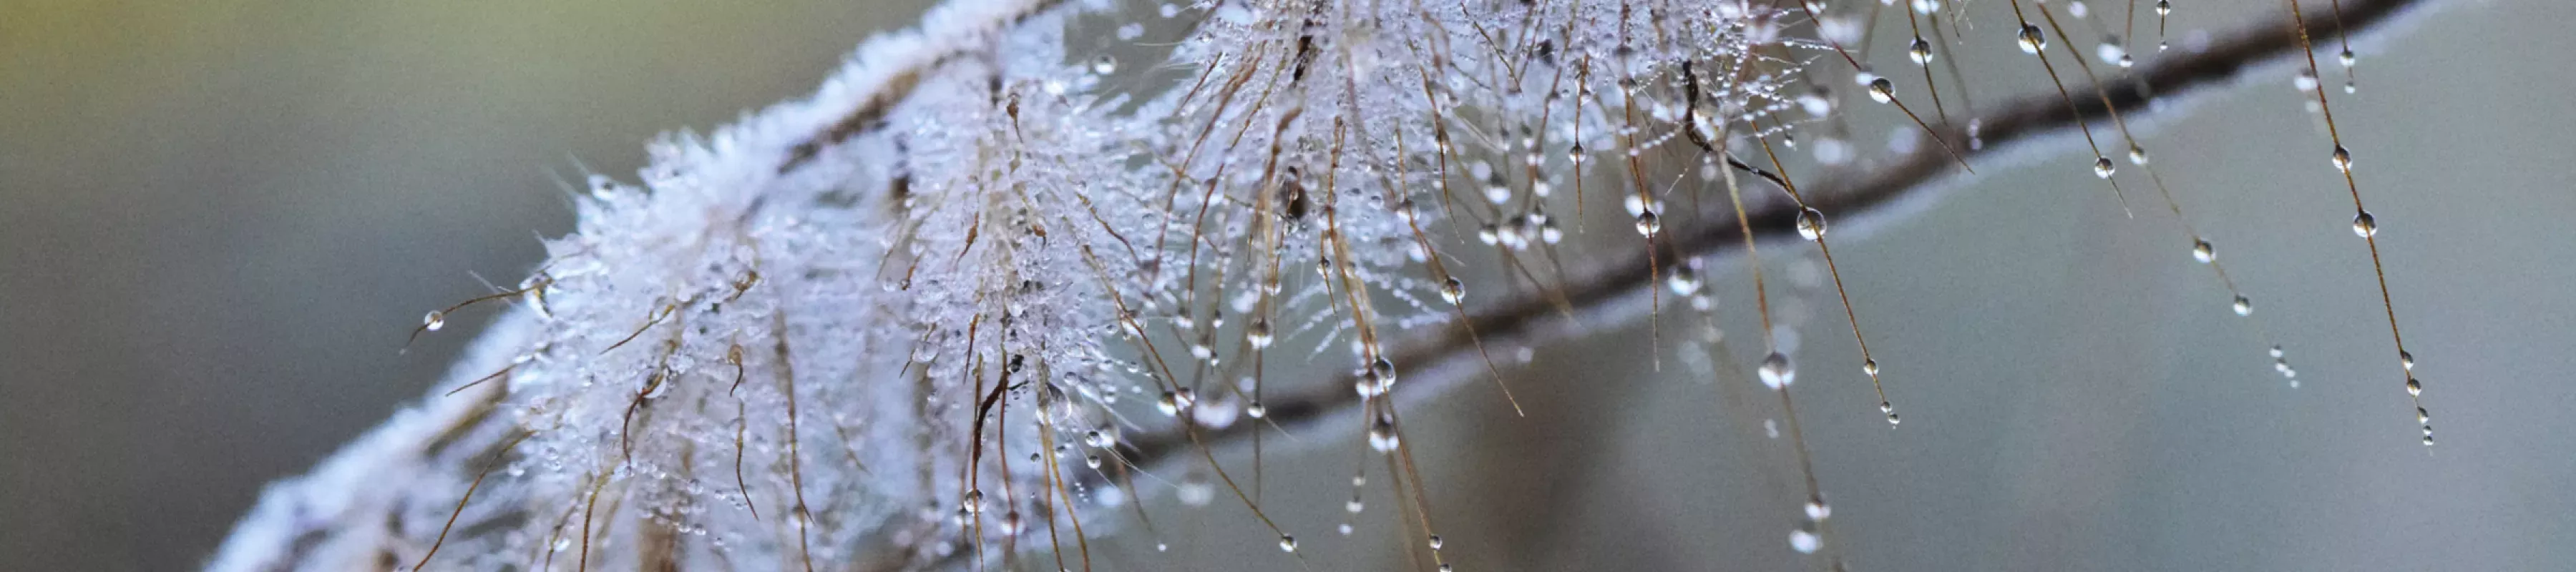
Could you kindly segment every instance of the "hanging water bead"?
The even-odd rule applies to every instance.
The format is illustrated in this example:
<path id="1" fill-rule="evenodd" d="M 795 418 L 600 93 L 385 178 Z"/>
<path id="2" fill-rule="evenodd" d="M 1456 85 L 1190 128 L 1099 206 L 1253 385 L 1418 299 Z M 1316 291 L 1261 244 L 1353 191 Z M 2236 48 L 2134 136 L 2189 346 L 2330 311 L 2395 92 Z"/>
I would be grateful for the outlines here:
<path id="1" fill-rule="evenodd" d="M 1658 216 L 1653 211 L 1649 210 L 1638 214 L 1636 221 L 1636 229 L 1642 235 L 1651 237 L 1660 231 L 1661 226 Z"/>
<path id="2" fill-rule="evenodd" d="M 1928 64 L 1936 57 L 1931 43 L 1919 36 L 1914 38 L 1909 48 L 1909 58 L 1919 65 Z"/>
<path id="3" fill-rule="evenodd" d="M 1444 543 L 1442 537 L 1436 534 L 1428 536 L 1428 545 L 1431 550 L 1439 550 L 1443 548 Z"/>
<path id="4" fill-rule="evenodd" d="M 1829 517 L 1832 510 L 1820 494 L 1812 496 L 1803 507 L 1806 515 L 1810 520 L 1821 521 Z"/>
<path id="5" fill-rule="evenodd" d="M 2201 263 L 2211 263 L 2214 259 L 2214 253 L 2213 246 L 2208 242 L 2204 240 L 2196 240 L 2192 251 L 2192 255 L 2195 260 Z"/>
<path id="6" fill-rule="evenodd" d="M 1291 535 L 1283 535 L 1280 537 L 1279 546 L 1283 552 L 1294 553 L 1297 548 L 1297 540 Z"/>
<path id="7" fill-rule="evenodd" d="M 1793 549 L 1802 554 L 1813 554 L 1821 548 L 1822 540 L 1815 528 L 1813 522 L 1802 524 L 1790 533 L 1790 544 Z"/>
<path id="8" fill-rule="evenodd" d="M 2040 54 L 2041 50 L 2045 48 L 2047 40 L 2040 28 L 2025 21 L 2022 25 L 2019 35 L 2019 46 L 2026 53 L 2035 55 Z"/>
<path id="9" fill-rule="evenodd" d="M 1766 386 L 1775 389 L 1782 389 L 1793 383 L 1796 374 L 1794 366 L 1785 354 L 1776 351 L 1769 354 L 1758 368 L 1758 376 Z"/>
<path id="10" fill-rule="evenodd" d="M 1801 210 L 1796 221 L 1796 226 L 1800 235 L 1809 241 L 1819 241 L 1825 234 L 1827 230 L 1827 223 L 1822 212 L 1813 208 L 1806 208 Z"/>
<path id="11" fill-rule="evenodd" d="M 2119 36 L 2105 36 L 2104 40 L 2097 48 L 2097 56 L 2105 63 L 2117 65 L 2121 67 L 2131 67 L 2134 63 L 2129 57 L 2124 48 L 2119 42 Z"/>
<path id="12" fill-rule="evenodd" d="M 1445 279 L 1440 292 L 1443 300 L 1452 305 L 1459 305 L 1463 299 L 1463 283 L 1455 277 Z"/>
<path id="13" fill-rule="evenodd" d="M 2148 164 L 2149 158 L 2147 152 L 2141 147 L 2133 145 L 2130 149 L 2128 154 L 2128 158 L 2133 165 L 2144 166 Z"/>
<path id="14" fill-rule="evenodd" d="M 2349 150 L 2339 145 L 2334 148 L 2331 156 L 2333 165 L 2340 171 L 2348 173 L 2351 169 L 2352 159 Z"/>
<path id="15" fill-rule="evenodd" d="M 1891 81 L 1883 77 L 1870 79 L 1868 85 L 1871 99 L 1879 103 L 1890 103 L 1894 100 L 1892 91 L 1893 86 Z"/>
<path id="16" fill-rule="evenodd" d="M 1367 437 L 1369 446 L 1374 450 L 1381 453 L 1387 453 L 1392 452 L 1400 446 L 1400 438 L 1392 421 L 1384 418 L 1380 418 L 1370 426 Z"/>
<path id="17" fill-rule="evenodd" d="M 1107 75 L 1115 73 L 1117 66 L 1116 60 L 1111 55 L 1100 55 L 1092 64 L 1092 69 L 1096 74 L 1103 75 Z"/>
<path id="18" fill-rule="evenodd" d="M 2158 0 L 2155 5 L 2154 9 L 2159 17 L 2169 16 L 2172 10 L 2172 6 L 2170 0 Z"/>
<path id="19" fill-rule="evenodd" d="M 2112 160 L 2106 157 L 2097 156 L 2097 160 L 2094 162 L 2093 167 L 2094 172 L 2099 178 L 2108 179 L 2112 177 L 2116 170 L 2116 165 Z"/>
<path id="20" fill-rule="evenodd" d="M 2252 309 L 2248 298 L 2240 295 L 2234 298 L 2232 304 L 2232 309 L 2238 316 L 2249 316 Z"/>
<path id="21" fill-rule="evenodd" d="M 2401 365 L 2404 370 L 2411 372 L 2414 367 L 2414 360 L 2410 353 L 2402 350 L 2398 353 L 2401 360 Z"/>
<path id="22" fill-rule="evenodd" d="M 444 313 L 440 311 L 431 311 L 426 314 L 423 319 L 423 329 L 429 331 L 437 331 L 444 327 L 445 320 Z"/>
<path id="23" fill-rule="evenodd" d="M 2338 55 L 2339 62 L 2344 67 L 2349 68 L 2354 66 L 2356 62 L 2356 54 L 2348 48 L 2341 51 Z"/>
<path id="24" fill-rule="evenodd" d="M 1873 377 L 1878 375 L 1879 371 L 1879 364 L 1873 359 L 1865 359 L 1862 368 L 1865 374 Z"/>
<path id="25" fill-rule="evenodd" d="M 2353 232 L 2358 236 L 2366 238 L 2374 237 L 2378 229 L 2375 221 L 2375 217 L 2366 211 L 2360 211 L 2352 221 Z"/>
<path id="26" fill-rule="evenodd" d="M 1256 318 L 1248 327 L 1246 333 L 1247 340 L 1254 349 L 1264 349 L 1270 346 L 1274 340 L 1270 324 L 1266 319 Z"/>
<path id="27" fill-rule="evenodd" d="M 2420 396 L 2422 392 L 2422 386 L 2419 380 L 2410 376 L 2405 385 L 2406 389 L 2410 396 Z"/>

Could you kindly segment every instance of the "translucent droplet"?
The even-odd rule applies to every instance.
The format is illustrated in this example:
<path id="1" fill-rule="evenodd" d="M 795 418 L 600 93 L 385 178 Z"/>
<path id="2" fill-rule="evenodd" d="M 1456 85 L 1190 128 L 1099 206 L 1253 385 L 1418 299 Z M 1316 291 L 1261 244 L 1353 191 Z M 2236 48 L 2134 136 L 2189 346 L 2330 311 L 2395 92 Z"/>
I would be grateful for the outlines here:
<path id="1" fill-rule="evenodd" d="M 2232 310 L 2239 316 L 2250 316 L 2251 308 L 2250 300 L 2243 296 L 2238 296 L 2234 298 L 2231 306 Z"/>
<path id="2" fill-rule="evenodd" d="M 2039 27 L 2026 22 L 2024 22 L 2018 36 L 2019 46 L 2025 53 L 2037 55 L 2046 47 L 2046 37 Z"/>
<path id="3" fill-rule="evenodd" d="M 1829 517 L 1832 509 L 1820 495 L 1811 497 L 1804 507 L 1805 514 L 1811 520 L 1821 521 Z"/>
<path id="4" fill-rule="evenodd" d="M 1292 553 L 1296 551 L 1298 545 L 1296 539 L 1290 535 L 1281 535 L 1279 542 L 1279 548 L 1284 552 Z"/>
<path id="5" fill-rule="evenodd" d="M 2404 370 L 2411 372 L 2414 367 L 2414 360 L 2411 353 L 2402 350 L 2398 353 L 2401 360 L 2401 365 Z"/>
<path id="6" fill-rule="evenodd" d="M 1931 43 L 1920 37 L 1915 37 L 1909 48 L 1909 58 L 1918 65 L 1927 64 L 1935 59 L 1935 54 Z"/>
<path id="7" fill-rule="evenodd" d="M 1878 103 L 1889 103 L 1893 101 L 1893 82 L 1883 77 L 1871 79 L 1868 85 L 1870 97 Z"/>
<path id="8" fill-rule="evenodd" d="M 1256 402 L 1247 406 L 1244 412 L 1246 416 L 1256 419 L 1264 418 L 1266 415 L 1266 406 Z"/>
<path id="9" fill-rule="evenodd" d="M 1758 369 L 1759 378 L 1768 387 L 1775 389 L 1781 389 L 1793 383 L 1796 373 L 1794 367 L 1787 355 L 1775 351 L 1766 356 Z"/>
<path id="10" fill-rule="evenodd" d="M 2195 260 L 2202 263 L 2211 263 L 2214 259 L 2214 253 L 2213 246 L 2208 242 L 2204 240 L 2196 241 L 2192 250 L 2192 255 Z"/>
<path id="11" fill-rule="evenodd" d="M 1799 234 L 1810 241 L 1820 240 L 1825 234 L 1827 230 L 1827 222 L 1822 212 L 1813 208 L 1805 208 L 1799 213 L 1796 223 Z"/>
<path id="12" fill-rule="evenodd" d="M 1868 359 L 1863 361 L 1863 372 L 1868 375 L 1875 376 L 1879 374 L 1879 364 L 1872 359 Z"/>
<path id="13" fill-rule="evenodd" d="M 974 514 L 979 513 L 982 507 L 983 493 L 979 490 L 970 490 L 965 494 L 960 506 L 961 512 L 965 514 Z"/>
<path id="14" fill-rule="evenodd" d="M 1428 545 L 1431 550 L 1439 550 L 1443 548 L 1444 543 L 1442 539 L 1439 535 L 1430 535 L 1428 538 Z"/>
<path id="15" fill-rule="evenodd" d="M 1266 319 L 1256 318 L 1247 328 L 1246 334 L 1247 340 L 1254 349 L 1264 349 L 1270 346 L 1274 340 L 1270 324 Z"/>
<path id="16" fill-rule="evenodd" d="M 1440 291 L 1443 300 L 1452 305 L 1459 305 L 1463 299 L 1463 283 L 1455 277 L 1445 279 Z"/>
<path id="17" fill-rule="evenodd" d="M 1394 424 L 1389 420 L 1382 418 L 1371 425 L 1368 434 L 1368 443 L 1373 450 L 1383 453 L 1392 452 L 1400 446 L 1400 437 L 1396 431 Z"/>
<path id="18" fill-rule="evenodd" d="M 2356 54 L 2349 49 L 2344 49 L 2338 55 L 2339 63 L 2344 67 L 2349 68 L 2354 66 L 2356 62 Z"/>
<path id="19" fill-rule="evenodd" d="M 2099 178 L 2108 179 L 2112 177 L 2116 170 L 2116 165 L 2112 160 L 2106 157 L 2097 156 L 2097 160 L 2093 163 L 2093 171 Z"/>
<path id="20" fill-rule="evenodd" d="M 1092 69 L 1096 74 L 1107 75 L 1115 73 L 1117 68 L 1117 63 L 1114 57 L 1107 55 L 1100 55 L 1092 64 Z"/>
<path id="21" fill-rule="evenodd" d="M 2414 378 L 2410 377 L 2405 384 L 2406 390 L 2410 396 L 2419 396 L 2422 392 L 2422 386 L 2419 380 Z"/>
<path id="22" fill-rule="evenodd" d="M 2118 36 L 2106 36 L 2105 41 L 2098 46 L 2097 55 L 2103 62 L 2128 67 L 2130 65 L 2121 65 L 2121 61 L 2129 57 L 2122 45 L 2118 43 Z"/>
<path id="23" fill-rule="evenodd" d="M 1642 235 L 1650 237 L 1660 231 L 1660 219 L 1653 211 L 1647 211 L 1638 215 L 1636 221 L 1636 229 Z"/>
<path id="24" fill-rule="evenodd" d="M 2375 236 L 2378 229 L 2375 221 L 2375 217 L 2366 211 L 2358 212 L 2352 223 L 2353 232 L 2358 236 L 2367 238 Z"/>
<path id="25" fill-rule="evenodd" d="M 2349 150 L 2339 145 L 2333 149 L 2331 156 L 2332 164 L 2340 171 L 2348 173 L 2351 169 L 2352 160 Z"/>
<path id="26" fill-rule="evenodd" d="M 2170 0 L 2158 0 L 2155 5 L 2155 11 L 2159 17 L 2168 16 L 2172 10 L 2172 6 Z"/>
<path id="27" fill-rule="evenodd" d="M 2143 166 L 2148 164 L 2149 160 L 2148 154 L 2142 147 L 2136 146 L 2132 146 L 2128 153 L 2128 158 L 2134 165 Z"/>
<path id="28" fill-rule="evenodd" d="M 2283 347 L 2278 345 L 2274 345 L 2269 350 L 2269 355 L 2272 357 L 2279 358 L 2284 357 L 2285 351 Z"/>
<path id="29" fill-rule="evenodd" d="M 1370 373 L 1376 377 L 1381 384 L 1391 386 L 1397 378 L 1397 372 L 1392 362 L 1382 356 L 1370 364 Z"/>
<path id="30" fill-rule="evenodd" d="M 1793 549 L 1802 554 L 1813 554 L 1821 548 L 1822 540 L 1812 523 L 1806 523 L 1793 530 L 1789 538 L 1790 544 Z"/>
<path id="31" fill-rule="evenodd" d="M 2429 423 L 2429 412 L 2425 409 L 2421 407 L 2417 407 L 2419 425 L 2420 424 Z"/>
<path id="32" fill-rule="evenodd" d="M 430 331 L 437 331 L 444 327 L 445 320 L 444 313 L 439 311 L 431 311 L 426 314 L 423 319 L 423 329 Z"/>

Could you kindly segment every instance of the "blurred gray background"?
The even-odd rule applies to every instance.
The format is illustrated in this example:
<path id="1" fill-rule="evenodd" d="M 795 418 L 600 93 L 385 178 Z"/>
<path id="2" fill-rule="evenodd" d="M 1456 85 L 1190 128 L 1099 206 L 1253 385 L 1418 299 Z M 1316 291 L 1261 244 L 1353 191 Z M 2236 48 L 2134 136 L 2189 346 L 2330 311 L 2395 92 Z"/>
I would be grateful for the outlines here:
<path id="1" fill-rule="evenodd" d="M 2158 166 L 2298 368 L 2305 387 L 2290 390 L 2140 183 L 2130 187 L 2139 218 L 2123 218 L 2072 148 L 2030 167 L 1993 170 L 1918 214 L 1840 237 L 1838 258 L 1905 424 L 1892 432 L 1879 417 L 1829 292 L 1808 295 L 1798 397 L 1842 546 L 1857 570 L 2576 570 L 2576 393 L 2566 373 L 2576 369 L 2576 176 L 2567 167 L 2576 137 L 2568 3 L 2461 1 L 2400 34 L 2362 45 L 2361 92 L 2335 100 L 2366 196 L 2380 220 L 2390 283 L 2443 445 L 2425 453 L 2394 373 L 2376 292 L 2321 130 L 2282 74 L 2225 93 L 2150 131 Z M 422 312 L 487 291 L 475 276 L 517 277 L 571 218 L 559 182 L 639 167 L 641 142 L 664 129 L 713 127 L 759 105 L 805 92 L 860 38 L 915 18 L 920 1 L 714 3 L 146 3 L 16 0 L 0 4 L 0 562 L 14 570 L 165 570 L 195 567 L 268 480 L 297 473 L 423 390 L 467 336 L 432 336 L 396 354 Z M 1536 365 L 1511 374 L 1531 417 L 1514 419 L 1497 399 L 1451 399 L 1408 417 L 1450 553 L 1462 570 L 1781 570 L 1813 567 L 1785 548 L 1800 497 L 1784 443 L 1761 435 L 1776 406 L 1737 372 L 1711 381 L 1682 367 L 1646 372 L 1640 326 L 1537 352 Z M 1349 540 L 1337 535 L 1356 438 L 1321 434 L 1268 478 L 1274 510 L 1316 569 L 1387 568 L 1402 560 L 1382 487 Z M 1154 539 L 1133 530 L 1100 551 L 1112 569 L 1294 570 L 1237 506 L 1178 511 L 1161 495 Z M 2046 85 L 2001 35 L 2011 20 L 1986 1 L 1965 51 L 1985 102 Z M 1750 286 L 1732 270 L 1714 276 L 1738 365 L 1751 365 Z M 2174 33 L 2271 17 L 2269 3 L 2207 8 L 2178 1 Z M 1893 123 L 1860 125 L 1853 140 L 1872 150 Z M 485 313 L 467 312 L 447 332 L 473 332 Z"/>

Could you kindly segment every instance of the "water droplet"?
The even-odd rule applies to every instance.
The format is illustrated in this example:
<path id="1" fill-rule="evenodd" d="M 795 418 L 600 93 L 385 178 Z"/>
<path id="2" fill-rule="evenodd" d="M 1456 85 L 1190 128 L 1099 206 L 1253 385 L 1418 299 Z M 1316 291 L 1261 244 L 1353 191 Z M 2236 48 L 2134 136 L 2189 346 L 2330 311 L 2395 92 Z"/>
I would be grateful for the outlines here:
<path id="1" fill-rule="evenodd" d="M 2356 62 L 2356 55 L 2351 49 L 2344 49 L 2338 55 L 2339 63 L 2344 67 L 2349 68 L 2354 66 Z"/>
<path id="2" fill-rule="evenodd" d="M 1382 453 L 1393 452 L 1400 444 L 1400 438 L 1391 420 L 1381 418 L 1372 424 L 1368 432 L 1368 444 L 1374 450 Z"/>
<path id="3" fill-rule="evenodd" d="M 1257 318 L 1248 327 L 1246 333 L 1247 340 L 1254 349 L 1264 349 L 1270 346 L 1274 340 L 1270 325 L 1267 319 Z"/>
<path id="4" fill-rule="evenodd" d="M 2146 151 L 2142 147 L 2136 146 L 2132 146 L 2128 153 L 2128 159 L 2135 165 L 2142 166 L 2147 165 L 2149 161 L 2149 157 Z"/>
<path id="5" fill-rule="evenodd" d="M 1092 64 L 1092 69 L 1096 74 L 1107 75 L 1115 73 L 1117 68 L 1117 63 L 1114 57 L 1107 55 L 1100 55 Z"/>
<path id="6" fill-rule="evenodd" d="M 2422 385 L 2418 379 L 2410 377 L 2405 384 L 2406 390 L 2410 396 L 2420 396 L 2422 392 Z"/>
<path id="7" fill-rule="evenodd" d="M 1677 295 L 1688 296 L 1695 294 L 1703 286 L 1698 271 L 1690 265 L 1678 265 L 1667 279 L 1668 288 Z"/>
<path id="8" fill-rule="evenodd" d="M 1789 538 L 1790 544 L 1793 549 L 1802 554 L 1813 554 L 1821 548 L 1822 540 L 1814 528 L 1812 523 L 1806 523 L 1793 530 Z"/>
<path id="9" fill-rule="evenodd" d="M 2331 156 L 2332 164 L 2340 171 L 2348 173 L 2351 170 L 2352 160 L 2350 152 L 2344 147 L 2338 145 L 2333 150 Z"/>
<path id="10" fill-rule="evenodd" d="M 1889 103 L 1893 101 L 1893 82 L 1883 77 L 1871 79 L 1868 85 L 1870 97 L 1878 103 Z"/>
<path id="11" fill-rule="evenodd" d="M 2366 238 L 2373 237 L 2378 230 L 2374 216 L 2366 211 L 2360 211 L 2352 221 L 2353 232 L 2358 236 Z"/>
<path id="12" fill-rule="evenodd" d="M 2097 55 L 2102 61 L 2122 67 L 2129 67 L 2133 65 L 2133 61 L 2128 64 L 2122 64 L 2123 60 L 2130 59 L 2124 48 L 2119 42 L 2117 36 L 2106 36 L 2104 42 L 2097 47 Z"/>
<path id="13" fill-rule="evenodd" d="M 1443 548 L 1444 542 L 1441 536 L 1435 534 L 1428 537 L 1428 545 L 1431 550 L 1439 550 Z"/>
<path id="14" fill-rule="evenodd" d="M 965 494 L 960 506 L 960 510 L 962 514 L 974 514 L 979 513 L 982 507 L 983 493 L 979 490 L 970 490 Z"/>
<path id="15" fill-rule="evenodd" d="M 2108 179 L 2112 177 L 2116 170 L 2116 165 L 2110 158 L 2098 156 L 2093 165 L 2093 171 L 2099 178 Z"/>
<path id="16" fill-rule="evenodd" d="M 1828 229 L 1826 220 L 1822 212 L 1813 208 L 1806 208 L 1801 210 L 1796 221 L 1796 226 L 1799 234 L 1807 240 L 1816 241 L 1821 239 Z"/>
<path id="17" fill-rule="evenodd" d="M 1440 291 L 1443 300 L 1452 305 L 1459 305 L 1463 299 L 1463 283 L 1455 277 L 1445 279 Z"/>
<path id="18" fill-rule="evenodd" d="M 423 319 L 423 329 L 430 331 L 437 331 L 444 327 L 445 319 L 444 313 L 439 311 L 431 311 L 426 314 Z"/>
<path id="19" fill-rule="evenodd" d="M 1868 375 L 1875 376 L 1879 374 L 1879 364 L 1872 359 L 1866 359 L 1863 363 L 1863 372 Z"/>
<path id="20" fill-rule="evenodd" d="M 2417 407 L 2419 424 L 2429 424 L 2429 412 L 2425 409 L 2421 407 Z"/>
<path id="21" fill-rule="evenodd" d="M 2401 365 L 2405 370 L 2411 372 L 2414 367 L 2414 359 L 2410 353 L 2402 350 L 2399 353 Z"/>
<path id="22" fill-rule="evenodd" d="M 1927 64 L 1936 57 L 1931 43 L 1920 37 L 1915 37 L 1909 48 L 1909 58 L 1918 65 Z"/>
<path id="23" fill-rule="evenodd" d="M 1279 548 L 1284 552 L 1294 553 L 1297 548 L 1297 541 L 1292 535 L 1281 535 L 1279 542 Z"/>
<path id="24" fill-rule="evenodd" d="M 1805 514 L 1811 520 L 1822 521 L 1831 515 L 1831 508 L 1820 495 L 1811 497 L 1804 507 Z"/>
<path id="25" fill-rule="evenodd" d="M 1256 402 L 1247 406 L 1244 412 L 1245 415 L 1255 419 L 1266 418 L 1266 406 Z"/>
<path id="26" fill-rule="evenodd" d="M 2018 38 L 2020 47 L 2025 53 L 2037 55 L 2046 47 L 2046 38 L 2040 28 L 2027 22 L 2023 22 Z"/>
<path id="27" fill-rule="evenodd" d="M 1652 210 L 1638 214 L 1636 221 L 1636 229 L 1642 235 L 1650 237 L 1660 231 L 1660 223 L 1659 218 Z"/>
<path id="28" fill-rule="evenodd" d="M 1769 354 L 1758 368 L 1759 377 L 1766 386 L 1775 389 L 1782 389 L 1794 383 L 1795 373 L 1794 366 L 1786 355 L 1775 351 Z"/>
<path id="29" fill-rule="evenodd" d="M 2214 259 L 2214 253 L 2213 246 L 2208 242 L 2204 240 L 2195 241 L 2195 243 L 2192 251 L 2192 255 L 2195 260 L 2202 263 L 2211 263 Z"/>
<path id="30" fill-rule="evenodd" d="M 2285 351 L 2283 347 L 2278 345 L 2274 345 L 2269 350 L 2269 355 L 2276 358 L 2280 358 L 2285 355 Z"/>
<path id="31" fill-rule="evenodd" d="M 2172 6 L 2170 0 L 2158 0 L 2155 5 L 2155 11 L 2159 17 L 2168 16 L 2172 11 Z"/>
<path id="32" fill-rule="evenodd" d="M 2234 312 L 2240 316 L 2248 316 L 2252 310 L 2250 300 L 2243 296 L 2238 296 L 2233 299 L 2231 307 Z"/>

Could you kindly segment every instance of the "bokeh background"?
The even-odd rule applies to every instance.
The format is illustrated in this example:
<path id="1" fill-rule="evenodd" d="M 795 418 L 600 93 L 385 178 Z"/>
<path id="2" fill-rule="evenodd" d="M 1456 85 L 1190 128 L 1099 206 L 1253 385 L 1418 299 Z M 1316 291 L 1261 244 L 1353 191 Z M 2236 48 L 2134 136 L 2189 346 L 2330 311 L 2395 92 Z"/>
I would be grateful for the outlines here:
<path id="1" fill-rule="evenodd" d="M 2335 102 L 2381 234 L 2391 285 L 2444 444 L 2421 448 L 2391 361 L 2378 298 L 2321 130 L 2281 72 L 2205 99 L 2151 127 L 2157 164 L 2299 369 L 2303 388 L 2286 388 L 2254 335 L 2140 188 L 2134 220 L 2109 201 L 2073 144 L 2029 167 L 1991 170 L 1909 216 L 1837 232 L 1840 261 L 1906 424 L 1892 431 L 1879 419 L 1828 291 L 1807 294 L 1799 403 L 1842 545 L 1858 570 L 2576 570 L 2576 296 L 2576 128 L 2571 4 L 2458 1 L 2398 32 L 2362 43 L 2361 91 Z M 667 129 L 717 126 L 745 110 L 806 91 L 864 36 L 912 20 L 923 2 L 142 2 L 0 1 L 0 561 L 11 570 L 170 570 L 196 567 L 268 480 L 297 473 L 424 390 L 483 317 L 476 311 L 398 354 L 421 313 L 518 277 L 571 222 L 563 185 L 587 172 L 632 173 L 644 140 Z M 1641 325 L 1538 351 L 1533 365 L 1511 372 L 1529 418 L 1469 390 L 1409 417 L 1451 554 L 1464 570 L 1775 570 L 1812 568 L 1784 546 L 1800 500 L 1784 443 L 1761 434 L 1776 408 L 1742 374 L 1699 375 L 1670 347 L 1665 372 L 1651 372 Z M 1402 561 L 1382 491 L 1348 540 L 1335 535 L 1357 436 L 1329 434 L 1273 463 L 1268 496 L 1314 500 L 1273 507 L 1318 569 L 1382 569 Z M 1101 549 L 1115 569 L 1297 569 L 1236 506 L 1180 511 L 1159 494 L 1158 538 L 1130 530 Z M 1985 1 L 1963 54 L 1986 99 L 2046 86 L 2006 38 L 2004 6 Z M 1742 274 L 1714 277 L 1740 373 L 1756 347 Z M 2271 6 L 2177 5 L 2174 36 L 2270 17 Z M 1880 120 L 1855 127 L 1864 150 L 1895 126 Z M 1901 61 L 1902 41 L 1881 41 L 1881 61 Z"/>

